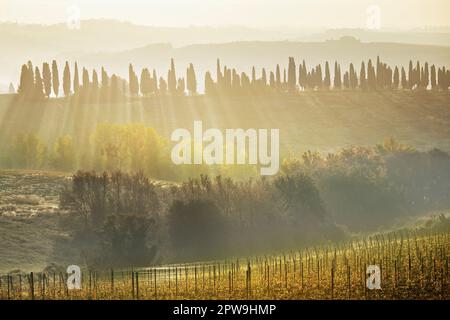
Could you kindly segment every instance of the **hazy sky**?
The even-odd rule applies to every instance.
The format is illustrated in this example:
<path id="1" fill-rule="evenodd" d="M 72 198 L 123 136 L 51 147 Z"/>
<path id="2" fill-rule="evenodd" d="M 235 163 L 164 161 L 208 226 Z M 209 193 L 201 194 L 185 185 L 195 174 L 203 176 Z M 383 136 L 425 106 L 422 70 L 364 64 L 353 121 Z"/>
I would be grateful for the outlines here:
<path id="1" fill-rule="evenodd" d="M 0 20 L 16 21 L 27 23 L 48 23 L 65 22 L 75 12 L 67 9 L 72 6 L 77 6 L 80 10 L 81 19 L 101 18 L 114 19 L 147 25 L 166 26 L 210 25 L 212 26 L 237 25 L 256 27 L 274 27 L 279 26 L 302 27 L 365 27 L 369 16 L 366 10 L 370 5 L 377 5 L 381 10 L 381 28 L 402 28 L 449 25 L 450 0 L 295 0 L 0 0 Z"/>

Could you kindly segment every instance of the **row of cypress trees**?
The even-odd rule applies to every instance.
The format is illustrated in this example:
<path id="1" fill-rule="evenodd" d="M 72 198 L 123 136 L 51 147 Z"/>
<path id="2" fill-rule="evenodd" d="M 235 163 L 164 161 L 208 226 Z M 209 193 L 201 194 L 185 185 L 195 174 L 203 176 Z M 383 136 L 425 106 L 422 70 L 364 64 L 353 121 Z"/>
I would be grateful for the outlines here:
<path id="1" fill-rule="evenodd" d="M 231 94 L 272 93 L 291 93 L 307 90 L 331 90 L 346 89 L 377 90 L 396 89 L 415 90 L 419 89 L 448 90 L 450 83 L 450 72 L 444 67 L 438 69 L 433 65 L 409 62 L 408 70 L 396 66 L 392 68 L 378 58 L 375 65 L 370 59 L 366 64 L 362 62 L 358 72 L 354 64 L 350 64 L 348 70 L 342 71 L 339 63 L 335 62 L 332 76 L 330 65 L 327 60 L 324 66 L 320 65 L 308 69 L 304 60 L 297 68 L 294 57 L 289 57 L 288 66 L 282 73 L 279 65 L 268 74 L 265 68 L 262 69 L 260 77 L 256 77 L 256 68 L 252 68 L 251 77 L 244 72 L 239 73 L 234 69 L 222 68 L 217 58 L 216 77 L 215 82 L 209 70 L 205 75 L 205 94 L 216 94 L 220 93 Z M 129 65 L 128 81 L 116 75 L 109 76 L 102 66 L 99 79 L 97 71 L 93 70 L 91 76 L 86 68 L 82 68 L 80 79 L 78 64 L 75 62 L 72 76 L 69 62 L 65 63 L 62 79 L 62 92 L 60 92 L 60 80 L 57 62 L 53 60 L 51 66 L 47 63 L 43 63 L 42 71 L 30 61 L 22 66 L 18 93 L 30 99 L 41 99 L 52 96 L 58 97 L 62 94 L 67 97 L 73 95 L 79 96 L 81 100 L 91 101 L 93 97 L 106 101 L 119 101 L 127 96 L 146 96 L 159 94 L 182 95 L 197 95 L 197 79 L 193 64 L 189 65 L 186 71 L 186 78 L 177 78 L 174 60 L 171 59 L 170 68 L 167 74 L 167 78 L 158 77 L 155 70 L 151 71 L 147 68 L 143 68 L 139 78 L 132 64 Z"/>

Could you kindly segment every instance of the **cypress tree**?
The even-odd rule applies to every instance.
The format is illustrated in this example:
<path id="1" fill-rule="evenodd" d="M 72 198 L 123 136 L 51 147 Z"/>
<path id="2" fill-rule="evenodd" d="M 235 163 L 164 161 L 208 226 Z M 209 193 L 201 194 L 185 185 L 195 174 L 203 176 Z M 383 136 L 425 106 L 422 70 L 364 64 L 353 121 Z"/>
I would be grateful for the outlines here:
<path id="1" fill-rule="evenodd" d="M 168 89 L 171 94 L 176 94 L 177 90 L 177 81 L 174 62 L 174 60 L 172 57 L 171 61 L 171 65 L 170 69 L 168 73 L 168 82 L 167 80 Z"/>
<path id="2" fill-rule="evenodd" d="M 52 86 L 51 81 L 51 76 L 50 67 L 48 63 L 43 63 L 43 69 L 42 67 L 43 72 L 42 75 L 43 79 L 44 91 L 46 97 L 49 97 L 51 93 Z"/>
<path id="3" fill-rule="evenodd" d="M 23 64 L 21 69 L 20 80 L 18 89 L 18 93 L 22 95 L 27 95 L 29 94 L 31 89 L 29 79 L 29 70 L 27 64 Z"/>
<path id="4" fill-rule="evenodd" d="M 393 87 L 396 91 L 399 87 L 400 79 L 399 70 L 397 66 L 396 65 L 394 72 Z"/>
<path id="5" fill-rule="evenodd" d="M 288 91 L 291 92 L 295 92 L 296 88 L 296 78 L 297 80 L 296 73 L 296 68 L 295 61 L 293 57 L 289 57 L 288 72 Z"/>
<path id="6" fill-rule="evenodd" d="M 214 82 L 209 71 L 205 73 L 205 93 L 206 95 L 210 95 L 213 94 L 214 90 Z M 219 65 L 219 61 L 217 59 L 218 63 Z M 220 70 L 218 74 L 219 76 L 220 72 Z"/>
<path id="7" fill-rule="evenodd" d="M 109 99 L 110 84 L 110 80 L 108 75 L 103 66 L 101 69 L 101 86 L 100 90 L 101 96 L 101 101 L 103 102 L 107 102 Z"/>
<path id="8" fill-rule="evenodd" d="M 251 82 L 253 86 L 256 82 L 256 71 L 254 65 L 252 68 L 251 78 L 252 76 L 251 81 Z"/>
<path id="9" fill-rule="evenodd" d="M 301 81 L 302 75 L 302 64 L 299 64 L 298 71 L 298 79 L 299 89 L 301 90 L 303 89 L 302 84 L 302 79 Z"/>
<path id="10" fill-rule="evenodd" d="M 192 63 L 191 62 L 187 70 L 187 88 L 189 92 L 190 95 L 195 95 L 197 92 L 197 82 L 194 67 Z"/>
<path id="11" fill-rule="evenodd" d="M 364 90 L 367 88 L 367 82 L 366 75 L 365 64 L 363 60 L 361 64 L 360 75 L 360 88 Z"/>
<path id="12" fill-rule="evenodd" d="M 317 88 L 317 75 L 316 68 L 312 68 L 310 72 L 308 73 L 307 74 L 307 87 L 308 87 L 314 90 Z"/>
<path id="13" fill-rule="evenodd" d="M 302 79 L 304 79 L 304 88 L 308 87 L 308 73 L 305 60 L 303 60 L 302 63 L 302 70 L 303 74 Z"/>
<path id="14" fill-rule="evenodd" d="M 374 74 L 375 78 L 375 87 L 380 88 L 380 89 L 387 86 L 387 75 L 386 73 L 387 69 L 385 64 L 381 62 L 381 61 L 378 55 L 377 57 L 376 72 L 376 74 Z"/>
<path id="15" fill-rule="evenodd" d="M 63 73 L 63 90 L 64 94 L 66 97 L 70 96 L 71 92 L 71 79 L 69 63 L 66 61 L 65 67 Z"/>
<path id="16" fill-rule="evenodd" d="M 168 87 L 166 82 L 163 77 L 160 77 L 159 80 L 159 90 L 160 94 L 164 95 L 168 93 L 167 92 Z"/>
<path id="17" fill-rule="evenodd" d="M 372 62 L 369 58 L 368 66 L 368 70 L 367 72 L 368 76 L 367 80 L 368 84 L 368 87 L 373 90 L 374 89 L 376 89 L 376 77 L 374 68 L 372 64 Z"/>
<path id="18" fill-rule="evenodd" d="M 415 81 L 414 78 L 413 64 L 411 60 L 410 60 L 409 64 L 408 77 L 408 87 L 410 90 L 413 89 Z"/>
<path id="19" fill-rule="evenodd" d="M 318 89 L 321 89 L 323 85 L 323 81 L 322 70 L 320 63 L 316 68 L 315 84 Z"/>
<path id="20" fill-rule="evenodd" d="M 384 87 L 390 89 L 392 88 L 392 82 L 393 74 L 392 69 L 385 64 L 384 65 L 383 69 L 385 82 L 384 83 Z"/>
<path id="21" fill-rule="evenodd" d="M 110 83 L 110 101 L 115 102 L 116 102 L 119 100 L 119 96 L 120 86 L 118 77 L 114 74 L 111 76 Z"/>
<path id="22" fill-rule="evenodd" d="M 79 93 L 81 97 L 81 101 L 84 102 L 88 101 L 90 90 L 90 83 L 89 74 L 87 69 L 83 67 L 82 70 L 82 85 L 80 89 L 79 88 Z"/>
<path id="23" fill-rule="evenodd" d="M 177 93 L 180 95 L 184 95 L 185 93 L 186 87 L 184 78 L 179 78 L 177 82 Z"/>
<path id="24" fill-rule="evenodd" d="M 269 84 L 272 89 L 275 89 L 276 87 L 275 76 L 273 72 L 271 70 L 269 78 Z"/>
<path id="25" fill-rule="evenodd" d="M 342 84 L 340 68 L 336 60 L 335 64 L 334 73 L 334 88 L 336 89 L 340 89 Z"/>
<path id="26" fill-rule="evenodd" d="M 232 74 L 232 90 L 233 94 L 239 94 L 241 91 L 241 80 L 239 75 L 235 69 L 233 67 Z"/>
<path id="27" fill-rule="evenodd" d="M 331 77 L 329 65 L 328 61 L 326 61 L 325 67 L 325 71 L 324 86 L 326 89 L 330 89 L 331 85 Z"/>
<path id="28" fill-rule="evenodd" d="M 152 72 L 151 85 L 151 93 L 155 93 L 155 95 L 158 91 L 158 79 L 157 74 L 155 69 L 154 68 Z"/>
<path id="29" fill-rule="evenodd" d="M 129 65 L 129 87 L 130 95 L 133 96 L 137 96 L 139 93 L 139 82 L 135 72 L 131 63 Z"/>
<path id="30" fill-rule="evenodd" d="M 149 95 L 152 90 L 152 81 L 150 73 L 148 69 L 147 68 L 143 68 L 145 69 L 142 69 L 140 79 L 140 91 L 142 95 L 147 96 Z"/>
<path id="31" fill-rule="evenodd" d="M 231 70 L 226 67 L 224 67 L 223 87 L 227 92 L 230 92 L 232 87 L 232 77 Z"/>
<path id="32" fill-rule="evenodd" d="M 30 92 L 32 92 L 35 84 L 35 78 L 34 69 L 33 65 L 31 61 L 28 61 L 27 65 L 29 70 L 28 75 L 29 78 L 28 79 L 30 90 Z"/>
<path id="33" fill-rule="evenodd" d="M 60 87 L 59 79 L 59 75 L 57 63 L 54 59 L 52 62 L 52 79 L 53 91 L 56 97 L 58 97 L 59 93 L 59 85 Z"/>
<path id="34" fill-rule="evenodd" d="M 99 84 L 98 75 L 95 69 L 93 70 L 92 81 L 92 85 L 91 85 L 94 90 L 97 90 L 99 88 Z"/>
<path id="35" fill-rule="evenodd" d="M 35 84 L 34 89 L 35 94 L 34 96 L 39 99 L 43 97 L 44 93 L 43 81 L 41 76 L 40 71 L 38 67 L 35 67 Z"/>
<path id="36" fill-rule="evenodd" d="M 429 67 L 428 62 L 426 62 L 424 68 L 424 73 L 422 79 L 422 85 L 424 89 L 428 89 L 427 88 L 429 84 L 429 80 L 430 76 L 429 71 Z"/>
<path id="37" fill-rule="evenodd" d="M 84 89 L 88 89 L 90 85 L 90 82 L 88 70 L 85 68 L 83 68 L 82 75 L 82 85 Z"/>
<path id="38" fill-rule="evenodd" d="M 79 92 L 80 82 L 79 78 L 78 67 L 77 62 L 75 62 L 75 64 L 74 69 L 75 67 L 74 74 L 74 81 L 73 86 L 74 92 L 75 94 Z"/>
<path id="39" fill-rule="evenodd" d="M 348 71 L 346 71 L 343 78 L 343 82 L 344 88 L 349 89 L 350 87 L 350 76 Z"/>
<path id="40" fill-rule="evenodd" d="M 356 89 L 357 85 L 358 82 L 356 73 L 354 68 L 353 63 L 350 63 L 349 74 L 349 85 L 351 89 Z"/>
<path id="41" fill-rule="evenodd" d="M 265 87 L 267 84 L 267 76 L 265 68 L 263 68 L 262 71 L 262 75 L 261 79 L 263 87 Z"/>
<path id="42" fill-rule="evenodd" d="M 90 94 L 89 99 L 92 101 L 97 102 L 98 98 L 99 86 L 99 80 L 98 75 L 95 69 L 94 68 L 92 75 L 92 82 L 90 85 Z"/>
<path id="43" fill-rule="evenodd" d="M 242 91 L 244 94 L 250 92 L 250 85 L 251 87 L 250 79 L 245 72 L 242 72 L 241 75 L 241 83 Z"/>
<path id="44" fill-rule="evenodd" d="M 281 87 L 281 77 L 280 68 L 278 64 L 277 63 L 276 70 L 276 85 L 277 89 L 280 89 Z"/>
<path id="45" fill-rule="evenodd" d="M 418 88 L 421 84 L 421 69 L 419 61 L 417 61 L 415 70 L 414 74 L 415 73 L 414 79 L 414 83 Z"/>
<path id="46" fill-rule="evenodd" d="M 221 68 L 220 61 L 221 60 L 217 59 L 216 64 L 216 70 L 217 84 L 219 84 L 220 85 L 222 81 L 222 73 Z"/>

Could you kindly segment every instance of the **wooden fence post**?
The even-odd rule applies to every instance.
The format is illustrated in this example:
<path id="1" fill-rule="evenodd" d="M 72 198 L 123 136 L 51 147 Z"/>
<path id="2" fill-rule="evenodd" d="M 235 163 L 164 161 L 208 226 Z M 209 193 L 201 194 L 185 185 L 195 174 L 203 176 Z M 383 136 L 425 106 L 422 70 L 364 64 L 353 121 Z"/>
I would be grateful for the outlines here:
<path id="1" fill-rule="evenodd" d="M 34 275 L 32 271 L 30 274 L 30 285 L 31 295 L 31 299 L 33 300 L 35 299 L 34 286 Z"/>

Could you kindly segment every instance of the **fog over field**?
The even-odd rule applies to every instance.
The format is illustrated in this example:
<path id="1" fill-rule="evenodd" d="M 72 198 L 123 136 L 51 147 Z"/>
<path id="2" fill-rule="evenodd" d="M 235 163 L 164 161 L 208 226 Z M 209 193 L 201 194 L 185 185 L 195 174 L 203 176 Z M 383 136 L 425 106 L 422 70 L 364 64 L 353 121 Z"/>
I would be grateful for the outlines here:
<path id="1" fill-rule="evenodd" d="M 0 300 L 96 299 L 180 299 L 367 300 L 450 299 L 450 37 L 449 0 L 95 0 L 0 0 Z"/>

